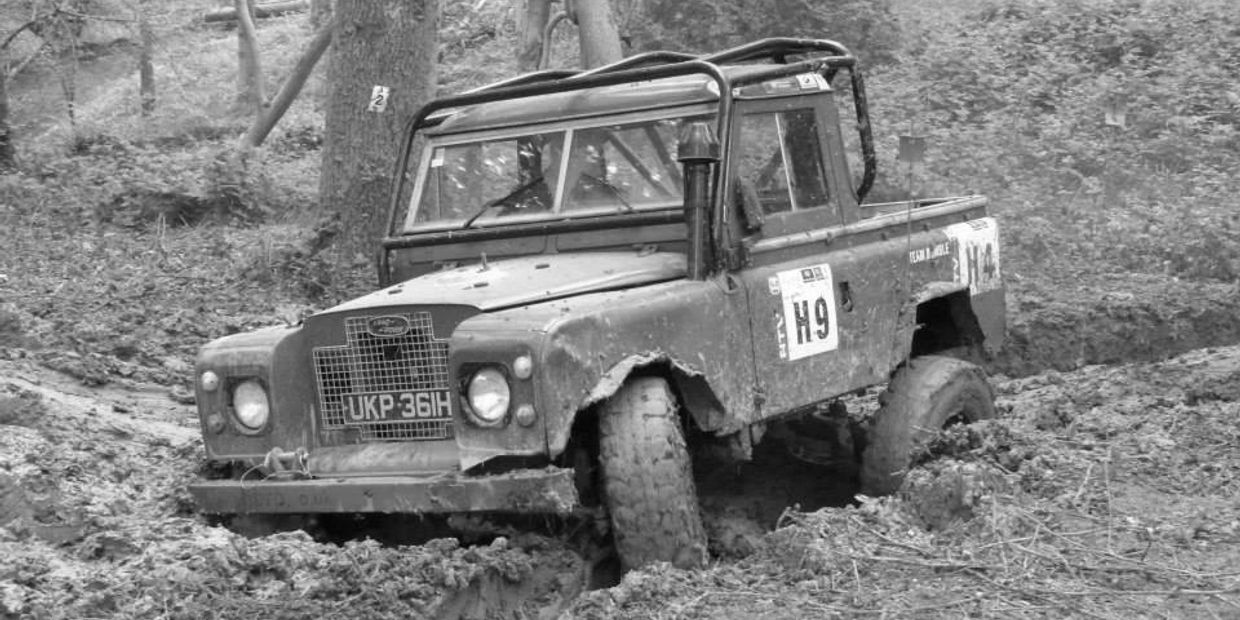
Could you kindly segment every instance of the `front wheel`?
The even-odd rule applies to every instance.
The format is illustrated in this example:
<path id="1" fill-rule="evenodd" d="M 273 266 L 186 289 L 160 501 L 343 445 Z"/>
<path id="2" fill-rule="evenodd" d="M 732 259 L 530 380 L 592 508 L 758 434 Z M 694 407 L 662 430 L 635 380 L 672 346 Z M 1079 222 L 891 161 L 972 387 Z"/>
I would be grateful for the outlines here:
<path id="1" fill-rule="evenodd" d="M 680 425 L 676 401 L 665 380 L 655 377 L 632 378 L 602 406 L 600 413 L 600 460 L 605 498 L 611 521 L 617 552 L 625 571 L 658 561 L 668 561 L 682 568 L 703 566 L 707 558 L 707 547 L 689 455 Z"/>
<path id="2" fill-rule="evenodd" d="M 954 358 L 930 355 L 915 358 L 896 372 L 886 391 L 880 398 L 881 405 L 869 434 L 860 469 L 861 493 L 872 496 L 891 494 L 900 487 L 915 451 L 941 429 L 956 423 L 968 423 L 995 417 L 994 395 L 982 369 L 976 365 Z"/>

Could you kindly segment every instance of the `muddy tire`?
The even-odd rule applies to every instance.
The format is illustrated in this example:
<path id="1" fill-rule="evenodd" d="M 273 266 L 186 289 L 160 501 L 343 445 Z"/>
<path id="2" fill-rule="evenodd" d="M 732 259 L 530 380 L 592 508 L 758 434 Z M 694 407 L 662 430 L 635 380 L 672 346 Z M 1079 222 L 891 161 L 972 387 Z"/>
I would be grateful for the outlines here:
<path id="1" fill-rule="evenodd" d="M 705 565 L 707 545 L 687 447 L 681 430 L 676 401 L 665 380 L 654 376 L 630 379 L 600 410 L 600 461 L 605 499 L 610 516 L 615 545 L 625 571 L 658 561 L 668 561 L 683 569 Z"/>
<path id="2" fill-rule="evenodd" d="M 995 417 L 994 395 L 982 369 L 976 365 L 954 358 L 938 356 L 922 356 L 912 360 L 897 372 L 880 399 L 881 406 L 869 431 L 860 469 L 861 493 L 872 496 L 887 495 L 896 491 L 902 483 L 915 450 L 943 427 L 956 423 L 968 423 Z"/>

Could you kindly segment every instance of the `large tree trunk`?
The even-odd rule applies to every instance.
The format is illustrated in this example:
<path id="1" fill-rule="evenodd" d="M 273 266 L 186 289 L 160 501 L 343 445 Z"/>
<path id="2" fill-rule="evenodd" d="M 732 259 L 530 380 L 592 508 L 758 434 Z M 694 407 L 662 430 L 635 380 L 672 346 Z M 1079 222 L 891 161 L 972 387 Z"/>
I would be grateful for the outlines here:
<path id="1" fill-rule="evenodd" d="M 259 147 L 298 95 L 318 61 L 332 41 L 332 25 L 328 24 L 320 29 L 301 56 L 287 79 L 269 106 L 258 115 L 250 128 L 241 140 L 240 147 L 244 149 Z"/>
<path id="2" fill-rule="evenodd" d="M 539 65 L 544 43 L 544 30 L 550 17 L 551 10 L 551 0 L 526 0 L 526 10 L 521 23 L 521 33 L 520 46 L 518 54 L 518 68 L 520 72 L 529 72 L 541 69 Z"/>
<path id="3" fill-rule="evenodd" d="M 260 114 L 265 97 L 262 72 L 253 16 L 253 0 L 235 0 L 235 6 L 238 22 L 238 65 L 237 104 L 240 109 Z"/>
<path id="4" fill-rule="evenodd" d="M 385 233 L 395 162 L 404 124 L 417 109 L 433 95 L 439 9 L 437 0 L 337 0 L 335 10 L 335 32 L 328 68 L 329 91 L 325 117 L 326 127 L 320 186 L 320 201 L 325 210 L 339 212 L 348 225 L 345 249 L 351 252 L 373 253 L 376 241 Z M 385 87 L 390 90 L 382 112 L 370 104 L 375 87 Z"/>
<path id="5" fill-rule="evenodd" d="M 567 6 L 571 7 L 570 16 L 578 24 L 582 66 L 587 69 L 593 68 L 621 60 L 623 56 L 620 38 L 609 0 L 567 0 Z"/>

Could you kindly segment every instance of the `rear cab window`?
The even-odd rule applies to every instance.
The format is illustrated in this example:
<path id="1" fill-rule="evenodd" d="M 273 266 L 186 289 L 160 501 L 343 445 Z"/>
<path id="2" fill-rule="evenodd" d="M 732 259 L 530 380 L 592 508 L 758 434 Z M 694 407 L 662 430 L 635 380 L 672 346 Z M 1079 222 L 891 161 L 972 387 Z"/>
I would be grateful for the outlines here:
<path id="1" fill-rule="evenodd" d="M 747 101 L 738 106 L 734 140 L 733 177 L 735 200 L 757 199 L 762 218 L 762 236 L 769 237 L 843 224 L 844 213 L 838 200 L 831 155 L 821 128 L 827 126 L 820 105 L 822 94 L 771 100 Z"/>

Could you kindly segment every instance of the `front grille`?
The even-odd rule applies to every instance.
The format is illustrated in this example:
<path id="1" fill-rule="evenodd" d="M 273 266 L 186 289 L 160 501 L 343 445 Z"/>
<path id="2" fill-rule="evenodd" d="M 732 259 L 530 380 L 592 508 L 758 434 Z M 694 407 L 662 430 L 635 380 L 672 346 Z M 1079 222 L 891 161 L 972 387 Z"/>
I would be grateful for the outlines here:
<path id="1" fill-rule="evenodd" d="M 312 351 L 320 401 L 321 422 L 324 430 L 356 429 L 363 441 L 444 439 L 453 437 L 453 420 L 441 418 L 357 423 L 347 417 L 346 400 L 349 395 L 408 392 L 449 389 L 447 339 L 435 339 L 430 313 L 417 312 L 384 316 L 400 316 L 409 322 L 409 330 L 398 336 L 379 336 L 372 334 L 369 325 L 373 317 L 350 317 L 345 320 L 346 345 L 317 347 Z"/>

